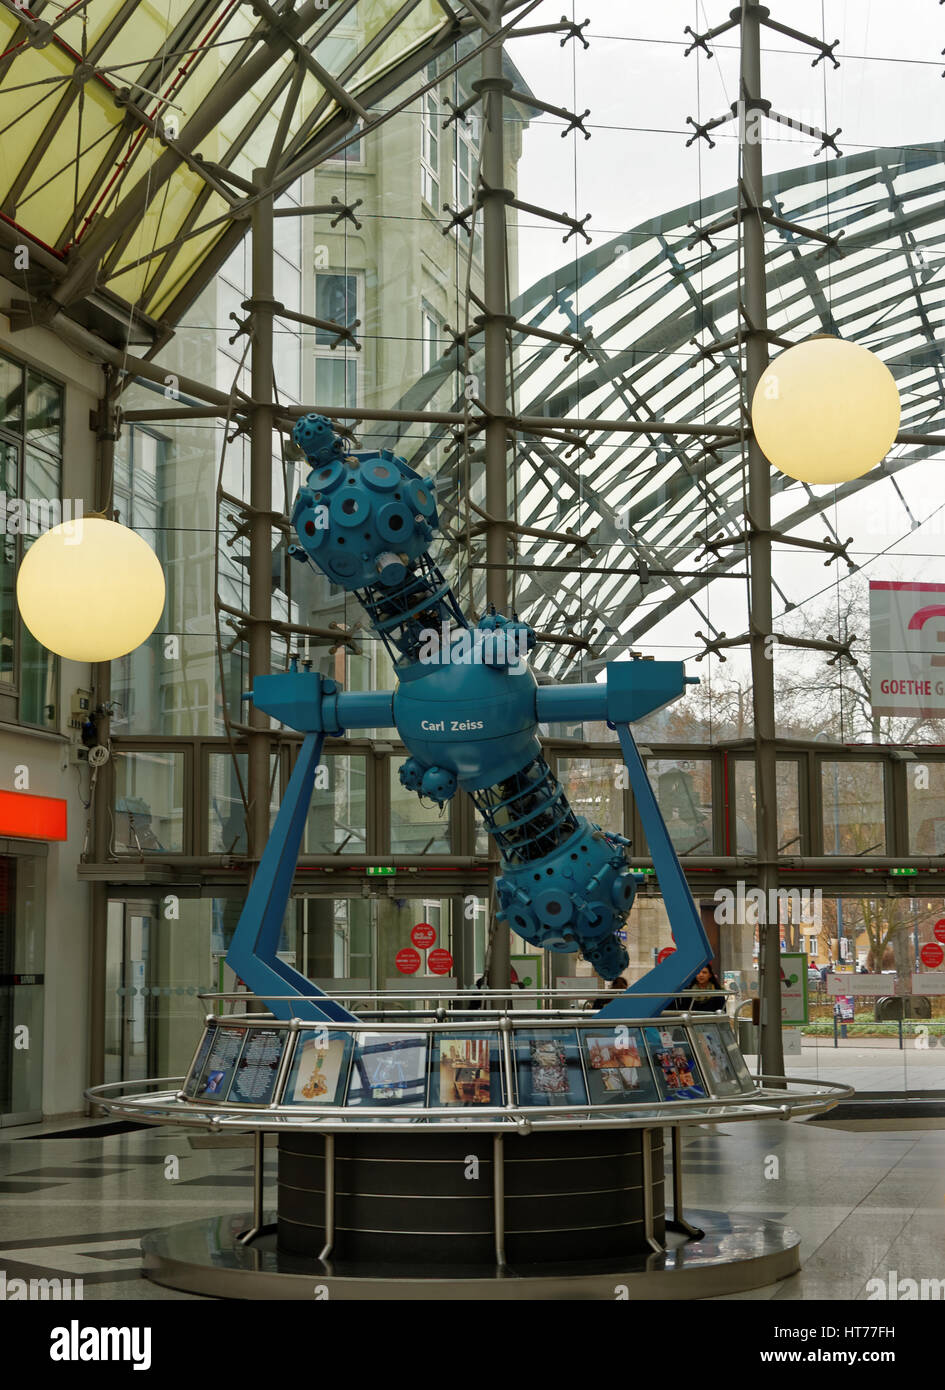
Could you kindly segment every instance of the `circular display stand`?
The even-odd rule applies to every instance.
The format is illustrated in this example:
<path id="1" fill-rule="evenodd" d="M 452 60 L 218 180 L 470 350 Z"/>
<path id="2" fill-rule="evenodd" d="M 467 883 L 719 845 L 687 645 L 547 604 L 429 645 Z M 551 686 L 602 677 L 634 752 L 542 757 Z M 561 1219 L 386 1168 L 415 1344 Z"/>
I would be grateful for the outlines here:
<path id="1" fill-rule="evenodd" d="M 424 1301 L 524 1299 L 634 1301 L 692 1300 L 750 1291 L 786 1278 L 800 1270 L 799 1235 L 778 1223 L 706 1211 L 688 1213 L 705 1234 L 698 1240 L 668 1231 L 666 1250 L 606 1260 L 481 1267 L 424 1268 L 318 1260 L 291 1254 L 278 1247 L 273 1216 L 260 1235 L 246 1245 L 238 1239 L 251 1223 L 250 1215 L 210 1218 L 151 1233 L 142 1241 L 145 1274 L 153 1281 L 190 1293 L 227 1299 Z"/>
<path id="2" fill-rule="evenodd" d="M 154 1233 L 143 1241 L 145 1274 L 157 1282 L 195 1294 L 238 1299 L 696 1299 L 752 1290 L 788 1277 L 799 1269 L 799 1236 L 773 1222 L 711 1212 L 683 1215 L 683 1128 L 821 1113 L 852 1093 L 849 1087 L 815 1080 L 751 1077 L 725 1015 L 696 1017 L 687 1013 L 613 1021 L 545 1011 L 539 1014 L 366 1020 L 320 1027 L 263 1015 L 208 1016 L 188 1077 L 100 1086 L 87 1093 L 96 1104 L 126 1119 L 250 1135 L 254 1150 L 252 1215 L 212 1218 Z M 275 1135 L 278 1147 L 278 1210 L 268 1214 L 264 1188 L 265 1134 Z"/>

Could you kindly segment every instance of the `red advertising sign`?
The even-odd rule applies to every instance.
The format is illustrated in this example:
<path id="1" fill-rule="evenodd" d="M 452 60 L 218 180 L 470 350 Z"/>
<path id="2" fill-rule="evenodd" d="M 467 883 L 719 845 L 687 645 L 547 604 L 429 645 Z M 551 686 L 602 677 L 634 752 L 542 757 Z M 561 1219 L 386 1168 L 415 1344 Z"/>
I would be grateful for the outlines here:
<path id="1" fill-rule="evenodd" d="M 933 926 L 933 934 L 938 942 L 945 944 L 945 919 L 941 919 Z"/>
<path id="2" fill-rule="evenodd" d="M 420 968 L 421 960 L 419 952 L 411 947 L 405 947 L 398 952 L 395 958 L 395 964 L 398 971 L 404 974 L 414 974 Z"/>
<path id="3" fill-rule="evenodd" d="M 20 792 L 0 791 L 0 835 L 51 841 L 65 841 L 67 837 L 67 804 L 66 800 Z"/>
<path id="4" fill-rule="evenodd" d="M 945 951 L 941 945 L 935 942 L 931 942 L 923 945 L 920 951 L 920 957 L 924 965 L 930 969 L 935 969 L 940 966 L 945 958 Z"/>
<path id="5" fill-rule="evenodd" d="M 436 929 L 428 923 L 419 923 L 411 930 L 411 940 L 414 946 L 422 950 L 426 950 L 433 946 L 436 940 Z"/>
<path id="6" fill-rule="evenodd" d="M 676 949 L 673 945 L 673 947 L 665 947 L 659 952 L 656 959 L 656 963 L 660 964 L 671 955 L 675 953 Z"/>
<path id="7" fill-rule="evenodd" d="M 438 948 L 430 952 L 427 961 L 429 970 L 435 975 L 448 975 L 453 966 L 453 958 L 450 952 L 442 948 Z"/>

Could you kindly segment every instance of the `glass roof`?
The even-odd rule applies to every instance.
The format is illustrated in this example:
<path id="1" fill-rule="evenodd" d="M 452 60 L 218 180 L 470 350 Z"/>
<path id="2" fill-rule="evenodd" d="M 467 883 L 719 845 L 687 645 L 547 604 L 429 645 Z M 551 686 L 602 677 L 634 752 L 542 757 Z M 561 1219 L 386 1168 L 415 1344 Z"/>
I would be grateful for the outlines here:
<path id="1" fill-rule="evenodd" d="M 253 169 L 265 168 L 282 187 L 317 161 L 365 110 L 478 22 L 472 14 L 434 0 L 303 0 L 295 6 L 233 0 L 82 0 L 66 6 L 39 1 L 29 10 L 0 9 L 0 234 L 9 247 L 27 237 L 53 254 L 53 300 L 67 310 L 93 291 L 112 299 L 119 309 L 173 324 L 247 226 L 245 202 Z"/>
<path id="2" fill-rule="evenodd" d="M 582 548 L 561 540 L 519 537 L 512 589 L 518 612 L 536 627 L 559 637 L 534 655 L 539 670 L 592 674 L 601 661 L 665 638 L 667 617 L 686 605 L 683 647 L 694 654 L 693 629 L 719 636 L 718 601 L 710 623 L 704 592 L 722 577 L 746 573 L 744 526 L 746 449 L 738 435 L 744 342 L 737 290 L 741 268 L 735 228 L 699 240 L 694 231 L 723 218 L 736 202 L 731 190 L 647 221 L 609 240 L 534 284 L 511 307 L 518 322 L 583 339 L 584 353 L 514 334 L 516 414 L 589 420 L 689 422 L 728 429 L 725 437 L 672 435 L 655 428 L 632 433 L 561 427 L 572 443 L 518 433 L 514 515 L 521 526 L 578 534 L 590 544 Z M 787 344 L 815 333 L 839 334 L 877 351 L 892 369 L 902 398 L 902 431 L 934 433 L 945 427 L 943 398 L 943 145 L 931 143 L 923 149 L 878 149 L 831 161 L 829 167 L 806 165 L 765 179 L 766 202 L 779 217 L 839 239 L 839 253 L 816 240 L 771 226 L 766 231 L 770 331 Z M 942 452 L 934 445 L 896 443 L 883 466 L 842 487 L 813 489 L 772 470 L 773 525 L 782 532 L 841 541 L 862 528 L 850 510 L 858 493 L 885 485 L 903 496 L 895 477 L 914 462 Z M 414 455 L 414 466 L 439 442 L 443 495 L 462 496 L 457 479 L 472 476 L 474 501 L 482 502 L 480 474 L 448 432 L 440 429 Z M 817 556 L 792 550 L 783 575 L 775 557 L 775 591 L 785 612 L 805 600 L 812 579 L 833 583 Z M 481 542 L 458 537 L 467 517 L 451 517 L 457 565 L 472 565 L 475 593 L 484 593 Z M 399 404 L 420 409 L 449 378 L 456 363 L 449 357 Z M 707 553 L 704 539 L 735 541 Z M 914 526 L 923 507 L 903 504 Z M 579 647 L 562 645 L 565 634 L 579 638 Z M 469 370 L 481 367 L 481 344 Z"/>

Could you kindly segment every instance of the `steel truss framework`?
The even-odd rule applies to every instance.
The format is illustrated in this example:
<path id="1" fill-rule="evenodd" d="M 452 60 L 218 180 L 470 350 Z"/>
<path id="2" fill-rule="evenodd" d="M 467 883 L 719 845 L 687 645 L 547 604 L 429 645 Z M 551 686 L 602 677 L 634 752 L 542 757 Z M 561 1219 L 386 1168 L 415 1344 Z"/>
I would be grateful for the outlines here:
<path id="1" fill-rule="evenodd" d="M 20 324 L 69 319 L 97 330 L 112 344 L 158 346 L 248 230 L 252 207 L 265 190 L 280 191 L 342 147 L 356 125 L 366 134 L 383 118 L 371 111 L 433 58 L 481 29 L 479 5 L 439 0 L 303 0 L 297 7 L 268 5 L 264 0 L 174 0 L 143 15 L 137 0 L 77 0 L 65 6 L 42 0 L 29 8 L 3 0 L 0 9 L 0 127 L 17 132 L 19 161 L 9 140 L 0 195 L 0 268 L 23 287 L 27 298 L 13 306 Z M 500 24 L 524 7 L 507 0 L 498 6 Z M 253 166 L 265 168 L 265 189 L 255 188 L 248 174 Z M 27 268 L 16 253 L 26 238 L 31 252 Z"/>
<path id="2" fill-rule="evenodd" d="M 304 0 L 295 7 L 258 0 L 172 0 L 163 19 L 131 0 L 85 0 L 27 10 L 1 0 L 0 123 L 21 137 L 0 186 L 0 270 L 23 288 L 7 309 L 13 328 L 44 324 L 112 370 L 98 419 L 102 480 L 111 478 L 120 392 L 136 378 L 164 382 L 154 355 L 252 223 L 251 394 L 181 378 L 178 389 L 197 405 L 134 414 L 134 418 L 223 418 L 252 435 L 251 497 L 222 500 L 243 507 L 250 582 L 249 612 L 239 614 L 251 681 L 271 660 L 272 431 L 291 422 L 271 396 L 274 317 L 272 238 L 275 197 L 303 174 L 420 98 L 423 82 L 395 109 L 378 109 L 435 58 L 464 43 L 435 79 L 476 58 L 483 76 L 472 84 L 484 116 L 479 178 L 471 208 L 450 210 L 452 226 L 482 219 L 484 285 L 441 368 L 389 410 L 319 409 L 389 439 L 409 424 L 430 430 L 415 463 L 443 436 L 450 445 L 443 470 L 457 497 L 469 462 L 476 487 L 454 509 L 451 540 L 482 601 L 515 607 L 550 640 L 537 664 L 560 679 L 580 652 L 584 670 L 637 644 L 673 609 L 689 601 L 705 626 L 707 652 L 725 642 L 751 646 L 757 786 L 773 786 L 777 755 L 771 666 L 762 649 L 773 632 L 771 546 L 797 543 L 841 564 L 848 544 L 829 527 L 823 498 L 777 480 L 751 436 L 747 405 L 771 347 L 818 331 L 839 332 L 878 347 L 898 376 L 905 422 L 884 477 L 938 450 L 942 373 L 937 263 L 928 258 L 940 222 L 942 148 L 861 154 L 812 169 L 763 180 L 760 145 L 739 138 L 740 176 L 734 192 L 657 219 L 587 254 L 509 305 L 507 244 L 509 207 L 586 238 L 585 221 L 521 202 L 503 185 L 503 103 L 521 98 L 502 67 L 502 43 L 514 33 L 556 32 L 563 42 L 588 42 L 577 22 L 527 26 L 538 0 Z M 102 1080 L 105 972 L 109 782 L 102 778 L 86 875 L 94 880 L 91 1015 L 95 1026 L 90 1079 Z M 257 716 L 232 731 L 248 745 L 248 864 L 257 863 L 267 836 L 271 729 Z M 741 572 L 748 562 L 750 631 L 730 639 L 714 631 L 699 597 L 715 577 Z M 754 0 L 743 0 L 726 27 L 740 30 L 741 101 L 775 120 L 761 93 L 760 31 L 772 17 Z M 762 945 L 764 1068 L 781 1073 L 777 931 Z M 755 874 L 762 888 L 776 887 L 779 861 L 775 807 L 758 797 Z M 457 367 L 481 385 L 451 411 L 424 410 L 433 392 Z M 833 46 L 780 25 L 780 33 L 834 61 Z M 586 115 L 534 101 L 580 136 Z M 507 943 L 492 956 L 492 983 L 507 983 Z M 97 703 L 108 707 L 109 670 L 97 672 Z M 802 531 L 816 517 L 828 530 L 824 541 Z M 353 207 L 303 210 L 351 219 Z M 876 474 L 840 490 L 841 497 L 872 484 Z M 692 38 L 704 50 L 714 33 Z"/>
<path id="3" fill-rule="evenodd" d="M 713 225 L 735 200 L 731 191 L 685 206 L 619 234 L 528 289 L 510 308 L 513 318 L 529 327 L 509 332 L 516 363 L 518 506 L 517 603 L 533 627 L 578 640 L 538 649 L 534 662 L 557 676 L 579 661 L 585 678 L 607 657 L 636 648 L 673 611 L 688 602 L 711 642 L 723 637 L 712 624 L 702 594 L 713 578 L 745 573 L 746 552 L 744 459 L 747 441 L 743 348 L 747 336 L 739 242 L 729 229 L 707 240 L 692 231 L 695 217 Z M 945 436 L 940 205 L 945 191 L 945 145 L 932 143 L 922 150 L 873 150 L 820 166 L 807 165 L 765 179 L 765 204 L 772 213 L 808 227 L 813 239 L 777 227 L 766 241 L 769 332 L 785 344 L 822 332 L 853 339 L 877 350 L 893 371 L 904 404 L 900 437 L 883 468 L 835 489 L 838 502 L 941 451 Z M 787 545 L 816 521 L 824 527 L 823 557 L 854 567 L 832 521 L 835 498 L 775 474 L 772 485 L 773 539 Z M 446 496 L 460 494 L 465 450 L 445 425 L 434 425 L 415 462 L 445 438 L 450 444 L 442 470 Z M 481 570 L 483 561 L 476 535 L 486 528 L 475 515 L 469 537 L 464 514 L 455 516 L 452 543 L 457 562 Z M 420 381 L 399 408 L 423 409 L 455 369 L 448 353 L 437 371 Z M 574 335 L 576 350 L 537 344 L 534 330 Z M 539 415 L 555 417 L 560 442 L 541 427 Z M 480 367 L 482 343 L 474 343 L 471 371 Z M 800 597 L 777 590 L 786 610 Z M 829 249 L 815 238 L 819 231 L 833 240 Z M 653 421 L 627 428 L 627 418 Z"/>

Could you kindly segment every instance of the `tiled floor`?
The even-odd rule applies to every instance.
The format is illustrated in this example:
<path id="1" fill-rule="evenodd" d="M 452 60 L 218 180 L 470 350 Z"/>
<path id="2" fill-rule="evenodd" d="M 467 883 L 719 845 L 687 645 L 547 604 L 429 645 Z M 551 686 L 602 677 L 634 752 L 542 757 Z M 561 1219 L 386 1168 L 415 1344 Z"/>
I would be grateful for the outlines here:
<path id="1" fill-rule="evenodd" d="M 685 1141 L 686 1205 L 770 1217 L 794 1227 L 802 1237 L 802 1273 L 741 1299 L 865 1298 L 868 1278 L 895 1270 L 899 1279 L 945 1278 L 945 1130 L 920 1128 L 853 1131 L 817 1123 L 770 1121 L 689 1130 Z M 250 1161 L 249 1148 L 207 1146 L 204 1137 L 173 1129 L 143 1130 L 124 1135 L 70 1139 L 42 1138 L 42 1129 L 73 1127 L 73 1122 L 0 1133 L 0 1268 L 9 1278 L 82 1277 L 85 1299 L 185 1299 L 140 1277 L 138 1243 L 142 1234 L 156 1227 L 250 1208 Z M 268 1182 L 274 1179 L 274 1155 L 267 1160 Z"/>
<path id="2" fill-rule="evenodd" d="M 906 1037 L 900 1051 L 897 1037 L 887 1038 L 845 1039 L 835 1048 L 831 1037 L 804 1039 L 801 1054 L 784 1056 L 787 1075 L 818 1080 L 845 1082 L 862 1091 L 920 1094 L 932 1091 L 945 1092 L 945 1046 L 917 1048 L 914 1039 Z M 755 1072 L 755 1058 L 748 1057 L 749 1067 Z"/>

